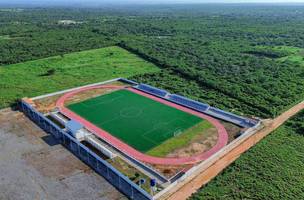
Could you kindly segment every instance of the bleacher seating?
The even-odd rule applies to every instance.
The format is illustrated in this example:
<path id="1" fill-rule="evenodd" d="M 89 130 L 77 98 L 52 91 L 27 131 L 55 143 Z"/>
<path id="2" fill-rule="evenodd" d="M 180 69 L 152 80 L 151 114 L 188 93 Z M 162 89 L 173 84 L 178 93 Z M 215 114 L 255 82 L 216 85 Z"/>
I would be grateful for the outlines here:
<path id="1" fill-rule="evenodd" d="M 176 94 L 171 94 L 164 90 L 162 90 L 152 86 L 144 84 L 140 84 L 132 87 L 135 88 L 144 92 L 160 97 L 181 105 L 209 115 L 226 121 L 231 122 L 238 125 L 242 127 L 252 127 L 256 125 L 257 121 L 242 117 L 229 112 L 224 111 L 210 106 L 207 104 L 202 103 Z"/>
<path id="2" fill-rule="evenodd" d="M 242 118 L 231 113 L 226 112 L 222 110 L 215 108 L 210 108 L 210 109 L 209 111 L 225 116 L 234 120 L 242 121 L 243 120 Z"/>
<path id="3" fill-rule="evenodd" d="M 165 97 L 168 93 L 167 91 L 156 88 L 149 85 L 144 84 L 140 84 L 137 86 L 137 90 L 138 89 L 151 94 L 154 95 L 161 97 Z"/>
<path id="4" fill-rule="evenodd" d="M 174 94 L 170 94 L 172 95 L 169 95 L 169 99 L 174 102 L 185 106 L 188 107 L 192 108 L 199 111 L 206 111 L 209 107 L 209 105 L 198 102 L 187 98 L 179 95 Z"/>
<path id="5" fill-rule="evenodd" d="M 215 108 L 214 109 L 213 107 L 208 110 L 209 114 L 215 113 L 213 114 L 221 116 L 219 118 L 232 122 L 233 122 L 241 126 L 247 127 L 251 127 L 255 125 L 255 122 L 251 121 L 246 118 L 244 118 L 240 116 L 238 116 L 232 113 L 228 112 Z"/>
<path id="6" fill-rule="evenodd" d="M 128 84 L 135 85 L 139 84 L 138 83 L 134 81 L 123 78 L 120 78 L 119 80 Z"/>

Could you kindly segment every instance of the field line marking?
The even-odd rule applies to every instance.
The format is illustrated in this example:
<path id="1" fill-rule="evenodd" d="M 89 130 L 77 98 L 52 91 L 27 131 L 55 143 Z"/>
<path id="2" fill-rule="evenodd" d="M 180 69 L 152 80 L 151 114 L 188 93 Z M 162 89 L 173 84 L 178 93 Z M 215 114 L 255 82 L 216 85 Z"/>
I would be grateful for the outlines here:
<path id="1" fill-rule="evenodd" d="M 158 129 L 160 128 L 158 127 L 154 127 L 154 128 L 142 134 L 142 138 L 143 137 L 148 140 L 151 141 L 152 141 L 150 137 L 148 137 L 149 134 Z M 158 123 L 161 124 L 165 124 L 166 126 L 173 122 L 178 120 L 179 119 L 174 119 L 168 122 L 162 123 Z M 171 137 L 167 139 L 160 143 L 158 141 L 157 144 L 154 143 L 156 143 L 155 141 L 153 142 L 154 144 L 158 146 L 159 145 L 165 141 L 173 137 L 172 135 Z M 170 132 L 173 132 L 171 131 L 167 131 L 167 133 L 163 134 L 160 135 L 163 136 L 164 136 L 168 134 L 170 133 L 171 134 Z"/>
<path id="2" fill-rule="evenodd" d="M 119 114 L 121 118 L 125 119 L 134 118 L 134 116 L 132 117 L 133 116 L 128 117 L 126 113 L 124 116 L 123 112 L 124 114 L 124 110 L 129 110 L 134 108 L 137 112 L 138 111 L 139 114 L 135 116 L 137 118 L 141 116 L 145 109 L 143 108 L 139 108 L 136 106 L 133 106 L 129 107 L 125 107 L 119 111 Z"/>
<path id="3" fill-rule="evenodd" d="M 120 95 L 116 97 L 106 101 L 102 102 L 98 101 L 98 103 L 93 104 L 89 105 L 88 106 L 84 100 L 84 102 L 80 102 L 80 103 L 84 103 L 82 104 L 84 105 L 88 108 L 90 108 L 94 107 L 98 105 L 111 103 L 115 101 L 124 97 L 126 95 L 120 94 L 118 94 Z M 109 92 L 108 94 L 110 94 Z M 102 96 L 101 94 L 100 96 Z M 95 98 L 97 98 L 96 96 Z"/>
<path id="4" fill-rule="evenodd" d="M 143 135 L 142 134 L 142 138 L 148 141 L 149 141 L 155 145 L 159 146 L 158 145 L 158 143 L 157 143 L 153 140 L 152 140 L 149 138 L 148 138 Z"/>
<path id="5" fill-rule="evenodd" d="M 110 122 L 117 120 L 117 119 L 121 117 L 118 115 L 115 116 L 117 117 L 114 117 L 108 120 L 101 122 L 100 125 L 104 125 Z"/>

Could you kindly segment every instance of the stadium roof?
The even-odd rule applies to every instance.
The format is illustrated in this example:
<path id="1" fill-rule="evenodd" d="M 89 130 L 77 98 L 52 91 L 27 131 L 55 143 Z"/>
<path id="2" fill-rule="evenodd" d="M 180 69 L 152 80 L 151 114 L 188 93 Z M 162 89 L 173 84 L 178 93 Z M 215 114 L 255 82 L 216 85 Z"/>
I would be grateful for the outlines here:
<path id="1" fill-rule="evenodd" d="M 71 120 L 66 123 L 66 127 L 70 132 L 74 134 L 75 133 L 84 127 L 83 126 L 83 125 L 78 122 L 74 120 Z"/>

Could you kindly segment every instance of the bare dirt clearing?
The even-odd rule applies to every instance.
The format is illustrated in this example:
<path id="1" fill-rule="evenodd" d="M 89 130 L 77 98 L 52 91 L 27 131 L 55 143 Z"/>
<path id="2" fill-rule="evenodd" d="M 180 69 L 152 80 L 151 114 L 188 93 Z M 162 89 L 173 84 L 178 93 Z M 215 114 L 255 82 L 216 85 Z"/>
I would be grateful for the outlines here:
<path id="1" fill-rule="evenodd" d="M 48 135 L 28 119 L 22 113 L 8 109 L 0 110 L 0 180 L 0 199 L 4 199 L 17 200 L 22 199 L 26 200 L 39 199 L 57 200 L 64 199 L 82 199 L 91 200 L 95 199 L 104 200 L 116 200 L 127 199 L 104 179 L 93 171 Z"/>

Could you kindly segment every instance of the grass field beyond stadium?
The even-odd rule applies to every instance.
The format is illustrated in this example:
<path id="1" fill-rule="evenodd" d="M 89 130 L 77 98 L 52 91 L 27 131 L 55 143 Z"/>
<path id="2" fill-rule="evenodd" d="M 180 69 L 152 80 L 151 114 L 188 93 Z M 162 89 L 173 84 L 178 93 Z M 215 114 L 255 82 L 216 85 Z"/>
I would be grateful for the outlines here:
<path id="1" fill-rule="evenodd" d="M 125 143 L 144 153 L 158 146 L 173 137 L 181 134 L 188 129 L 203 121 L 201 118 L 153 100 L 127 90 L 121 90 L 77 103 L 68 105 L 68 108 L 77 114 L 116 137 Z"/>
<path id="2" fill-rule="evenodd" d="M 31 97 L 45 94 L 92 83 L 108 80 L 119 77 L 127 78 L 133 76 L 148 73 L 152 73 L 160 71 L 158 67 L 134 54 L 131 53 L 119 47 L 113 46 L 114 47 L 109 47 L 65 54 L 26 62 L 8 65 L 0 66 L 0 108 L 8 107 L 10 105 L 18 101 L 18 99 L 26 96 Z M 55 73 L 48 74 L 49 70 Z"/>

